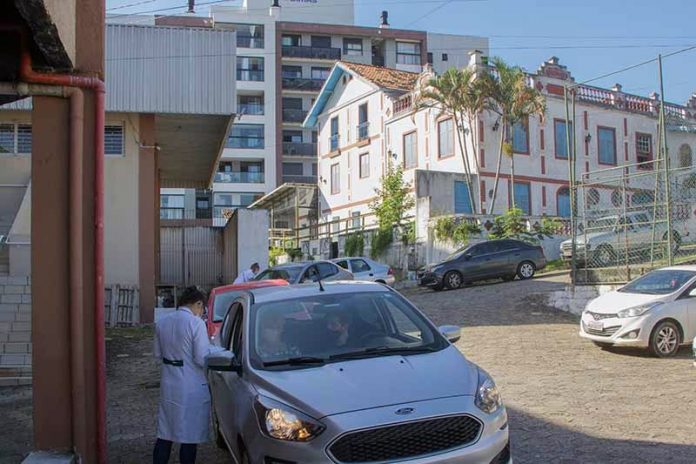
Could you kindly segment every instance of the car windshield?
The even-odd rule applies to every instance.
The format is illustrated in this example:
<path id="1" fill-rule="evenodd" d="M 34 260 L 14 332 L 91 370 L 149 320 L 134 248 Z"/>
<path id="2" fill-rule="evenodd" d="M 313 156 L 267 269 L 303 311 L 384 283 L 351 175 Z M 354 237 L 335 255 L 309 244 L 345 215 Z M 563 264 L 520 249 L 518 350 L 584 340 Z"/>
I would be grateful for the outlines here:
<path id="1" fill-rule="evenodd" d="M 446 257 L 444 261 L 451 261 L 459 258 L 468 250 L 469 250 L 470 246 L 468 246 L 462 248 L 458 250 Z"/>
<path id="2" fill-rule="evenodd" d="M 672 293 L 680 289 L 690 280 L 696 276 L 696 272 L 683 270 L 657 270 L 649 273 L 631 282 L 619 290 L 620 292 L 656 295 L 664 295 Z"/>
<path id="3" fill-rule="evenodd" d="M 618 218 L 614 216 L 610 217 L 606 217 L 594 220 L 588 221 L 588 229 L 595 230 L 605 230 L 612 229 L 615 227 Z"/>
<path id="4" fill-rule="evenodd" d="M 250 355 L 255 367 L 263 369 L 287 369 L 352 359 L 399 354 L 405 355 L 436 351 L 449 346 L 445 340 L 418 311 L 402 297 L 391 292 L 368 292 L 334 295 L 318 295 L 255 305 L 250 326 Z"/>
<path id="5" fill-rule="evenodd" d="M 232 303 L 242 292 L 240 291 L 230 291 L 222 293 L 215 296 L 214 303 L 213 311 L 214 313 L 213 322 L 222 322 L 228 311 Z"/>
<path id="6" fill-rule="evenodd" d="M 294 267 L 273 268 L 267 269 L 262 272 L 253 279 L 256 280 L 268 280 L 279 279 L 284 280 L 288 282 L 293 282 L 297 279 L 301 272 L 303 268 L 302 266 L 292 266 Z"/>

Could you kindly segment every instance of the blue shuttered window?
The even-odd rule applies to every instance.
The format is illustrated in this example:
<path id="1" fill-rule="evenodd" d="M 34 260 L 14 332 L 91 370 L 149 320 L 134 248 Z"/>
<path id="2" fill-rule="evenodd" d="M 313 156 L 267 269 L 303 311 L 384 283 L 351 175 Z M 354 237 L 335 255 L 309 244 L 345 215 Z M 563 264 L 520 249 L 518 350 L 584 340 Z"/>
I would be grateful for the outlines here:
<path id="1" fill-rule="evenodd" d="M 472 214 L 473 210 L 470 202 L 468 185 L 462 181 L 455 181 L 454 185 L 455 199 L 455 214 Z"/>

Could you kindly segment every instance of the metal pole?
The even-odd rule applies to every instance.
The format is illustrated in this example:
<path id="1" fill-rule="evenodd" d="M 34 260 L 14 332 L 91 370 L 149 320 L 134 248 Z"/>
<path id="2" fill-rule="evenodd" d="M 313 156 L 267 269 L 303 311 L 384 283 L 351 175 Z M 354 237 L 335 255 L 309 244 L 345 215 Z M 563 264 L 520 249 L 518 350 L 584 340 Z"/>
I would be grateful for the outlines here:
<path id="1" fill-rule="evenodd" d="M 665 109 L 664 88 L 663 76 L 662 55 L 659 53 L 658 58 L 659 71 L 660 93 L 661 104 L 660 107 L 660 122 L 661 148 L 664 159 L 665 193 L 666 197 L 667 221 L 667 249 L 668 265 L 673 265 L 672 232 L 671 203 L 670 167 L 667 145 Z"/>
<path id="2" fill-rule="evenodd" d="M 573 161 L 573 154 L 571 151 L 571 141 L 569 128 L 570 124 L 568 94 L 568 87 L 564 86 L 564 91 L 565 114 L 566 114 L 565 122 L 566 134 L 566 145 L 568 160 L 568 177 L 570 201 L 571 248 L 571 285 L 575 286 L 576 278 L 576 266 L 577 262 L 576 257 L 576 246 L 577 242 L 576 235 L 576 223 L 575 218 L 576 212 L 573 197 L 574 199 Z"/>

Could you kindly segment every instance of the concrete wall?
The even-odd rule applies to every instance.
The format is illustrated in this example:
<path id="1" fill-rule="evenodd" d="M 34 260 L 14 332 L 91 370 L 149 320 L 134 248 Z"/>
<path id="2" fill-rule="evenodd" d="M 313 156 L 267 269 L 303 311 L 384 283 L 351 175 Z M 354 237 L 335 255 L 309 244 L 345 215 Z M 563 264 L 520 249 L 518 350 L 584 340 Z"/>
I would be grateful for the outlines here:
<path id="1" fill-rule="evenodd" d="M 484 56 L 488 56 L 489 46 L 489 38 L 481 37 L 434 33 L 428 32 L 427 36 L 428 52 L 433 53 L 433 67 L 436 72 L 440 74 L 453 67 L 458 68 L 467 67 L 469 60 L 469 52 L 475 50 L 481 51 Z M 446 61 L 443 59 L 446 53 Z"/>
<path id="2" fill-rule="evenodd" d="M 29 185 L 26 190 L 22 201 L 8 236 L 9 252 L 9 272 L 11 276 L 31 276 L 31 185 Z"/>
<path id="3" fill-rule="evenodd" d="M 268 231 L 270 224 L 269 214 L 267 210 L 236 209 L 228 222 L 223 232 L 224 248 L 223 274 L 225 283 L 231 283 L 243 271 L 250 268 L 251 264 L 257 261 L 263 270 L 267 266 L 269 257 L 268 242 Z"/>

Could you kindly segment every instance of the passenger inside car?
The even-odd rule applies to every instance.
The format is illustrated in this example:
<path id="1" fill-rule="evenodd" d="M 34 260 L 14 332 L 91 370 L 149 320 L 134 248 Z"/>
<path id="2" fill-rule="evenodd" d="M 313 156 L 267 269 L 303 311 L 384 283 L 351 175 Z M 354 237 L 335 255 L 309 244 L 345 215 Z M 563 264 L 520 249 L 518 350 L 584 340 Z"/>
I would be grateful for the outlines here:
<path id="1" fill-rule="evenodd" d="M 278 311 L 270 311 L 264 314 L 259 326 L 259 337 L 258 350 L 260 355 L 266 359 L 275 358 L 281 358 L 300 355 L 297 347 L 288 342 L 285 332 L 286 318 L 284 314 Z"/>

